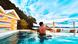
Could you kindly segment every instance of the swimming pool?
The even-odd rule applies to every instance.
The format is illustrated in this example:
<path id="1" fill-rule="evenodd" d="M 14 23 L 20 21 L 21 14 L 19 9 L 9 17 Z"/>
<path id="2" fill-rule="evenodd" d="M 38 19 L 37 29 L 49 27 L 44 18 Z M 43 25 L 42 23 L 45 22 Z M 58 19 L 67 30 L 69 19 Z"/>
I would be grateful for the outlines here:
<path id="1" fill-rule="evenodd" d="M 16 33 L 8 37 L 1 40 L 0 39 L 0 44 L 40 44 L 42 43 L 40 43 L 40 39 L 39 39 L 38 35 L 35 34 L 37 33 L 27 32 L 18 32 L 20 33 Z M 78 36 L 51 36 L 53 37 L 48 37 L 44 38 L 44 42 L 42 44 L 73 44 L 78 44 Z"/>
<path id="2" fill-rule="evenodd" d="M 8 33 L 4 35 L 3 32 L 1 35 L 3 36 L 0 36 L 0 44 L 17 44 L 18 40 L 17 36 L 17 32 L 6 32 Z"/>
<path id="3" fill-rule="evenodd" d="M 54 36 L 52 37 L 46 37 L 48 38 L 44 39 L 44 42 L 42 44 L 78 44 L 78 36 L 56 36 L 58 37 Z M 40 38 L 39 40 L 38 36 L 34 36 L 34 34 L 30 33 L 25 35 L 27 35 L 25 38 L 25 36 L 22 38 L 20 38 L 18 44 L 41 44 L 40 42 Z"/>

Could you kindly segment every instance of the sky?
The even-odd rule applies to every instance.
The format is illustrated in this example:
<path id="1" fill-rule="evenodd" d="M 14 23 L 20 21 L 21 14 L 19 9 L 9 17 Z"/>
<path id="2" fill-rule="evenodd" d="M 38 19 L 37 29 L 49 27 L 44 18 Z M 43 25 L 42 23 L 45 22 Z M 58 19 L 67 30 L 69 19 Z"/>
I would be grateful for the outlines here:
<path id="1" fill-rule="evenodd" d="M 43 23 L 52 24 L 50 23 L 55 22 L 57 26 L 61 26 L 59 27 L 63 26 L 61 27 L 65 26 L 63 27 L 67 26 L 65 27 L 71 27 L 73 23 L 72 22 L 74 21 L 76 25 L 77 28 L 78 26 L 78 0 L 9 0 L 17 6 L 15 7 L 19 7 L 19 9 L 23 11 L 23 12 L 29 16 L 29 15 L 33 17 L 37 20 L 37 24 L 38 23 L 41 21 L 45 22 Z"/>

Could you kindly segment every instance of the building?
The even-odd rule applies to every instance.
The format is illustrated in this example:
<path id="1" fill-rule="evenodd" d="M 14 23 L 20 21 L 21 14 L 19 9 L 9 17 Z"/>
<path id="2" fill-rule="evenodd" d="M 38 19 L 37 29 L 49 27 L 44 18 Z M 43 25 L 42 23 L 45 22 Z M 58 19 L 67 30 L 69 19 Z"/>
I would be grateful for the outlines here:
<path id="1" fill-rule="evenodd" d="M 17 21 L 20 20 L 19 16 L 17 14 L 14 9 L 8 10 L 4 10 L 0 5 L 0 29 L 9 30 L 16 30 L 17 28 Z"/>

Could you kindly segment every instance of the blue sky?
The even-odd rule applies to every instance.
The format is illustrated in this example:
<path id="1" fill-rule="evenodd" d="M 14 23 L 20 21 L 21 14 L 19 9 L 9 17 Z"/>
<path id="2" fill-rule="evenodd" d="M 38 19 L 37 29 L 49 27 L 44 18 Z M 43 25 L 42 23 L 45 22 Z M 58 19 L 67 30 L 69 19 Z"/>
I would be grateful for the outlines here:
<path id="1" fill-rule="evenodd" d="M 77 28 L 78 26 L 78 0 L 15 0 L 17 1 L 13 0 L 9 0 L 17 6 L 15 7 L 19 7 L 19 9 L 20 9 L 26 14 L 34 17 L 35 19 L 36 17 L 37 22 L 44 21 L 44 23 L 52 23 L 53 21 L 57 23 L 56 24 L 58 27 L 59 25 L 62 26 L 69 26 L 67 27 L 71 26 L 70 27 L 72 26 L 72 21 L 75 21 L 76 23 Z"/>

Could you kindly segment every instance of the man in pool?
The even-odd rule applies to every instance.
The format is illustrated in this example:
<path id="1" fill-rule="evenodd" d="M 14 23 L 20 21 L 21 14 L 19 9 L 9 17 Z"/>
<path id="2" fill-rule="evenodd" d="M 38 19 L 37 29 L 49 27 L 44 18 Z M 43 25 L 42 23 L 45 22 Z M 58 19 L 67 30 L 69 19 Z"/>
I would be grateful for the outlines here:
<path id="1" fill-rule="evenodd" d="M 49 29 L 50 29 L 50 28 L 44 25 L 43 22 L 40 22 L 39 24 L 40 26 L 38 31 L 39 33 L 40 43 L 43 43 L 45 38 L 46 38 L 46 30 Z"/>

